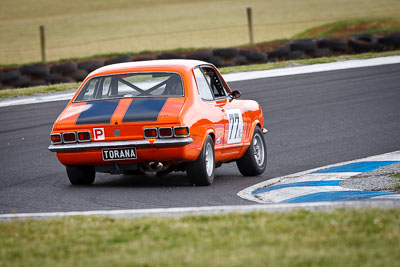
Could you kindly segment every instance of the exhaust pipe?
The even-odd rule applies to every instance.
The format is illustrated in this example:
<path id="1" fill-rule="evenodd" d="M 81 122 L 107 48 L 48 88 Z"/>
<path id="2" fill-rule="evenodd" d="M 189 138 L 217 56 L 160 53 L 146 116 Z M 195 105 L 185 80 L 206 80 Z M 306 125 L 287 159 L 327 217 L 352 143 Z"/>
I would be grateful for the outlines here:
<path id="1" fill-rule="evenodd" d="M 162 167 L 163 169 L 163 164 L 160 162 L 150 162 L 149 165 L 150 171 L 157 172 L 157 171 L 161 171 Z"/>
<path id="2" fill-rule="evenodd" d="M 168 169 L 169 165 L 168 163 L 164 163 L 156 161 L 155 162 L 151 162 L 142 164 L 140 166 L 140 170 L 143 172 L 158 172 L 163 171 L 167 169 Z"/>

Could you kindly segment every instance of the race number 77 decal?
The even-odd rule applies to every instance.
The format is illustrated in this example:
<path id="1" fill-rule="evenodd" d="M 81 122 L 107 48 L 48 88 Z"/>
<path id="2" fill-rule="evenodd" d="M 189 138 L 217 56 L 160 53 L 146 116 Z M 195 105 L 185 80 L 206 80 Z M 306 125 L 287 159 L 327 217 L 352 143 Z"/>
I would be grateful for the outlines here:
<path id="1" fill-rule="evenodd" d="M 228 137 L 227 144 L 232 144 L 241 142 L 243 130 L 243 122 L 242 115 L 240 109 L 227 109 L 226 112 L 228 118 L 229 126 Z"/>

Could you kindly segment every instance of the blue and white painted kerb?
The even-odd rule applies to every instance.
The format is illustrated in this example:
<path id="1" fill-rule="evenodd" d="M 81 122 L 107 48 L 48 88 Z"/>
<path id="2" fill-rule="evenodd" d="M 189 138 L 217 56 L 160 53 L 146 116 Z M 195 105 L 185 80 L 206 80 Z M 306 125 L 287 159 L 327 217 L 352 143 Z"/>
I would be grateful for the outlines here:
<path id="1" fill-rule="evenodd" d="M 378 199 L 400 199 L 400 194 L 387 192 L 355 190 L 341 187 L 340 182 L 358 174 L 374 170 L 378 168 L 400 162 L 400 151 L 394 152 L 353 161 L 336 164 L 299 173 L 277 178 L 271 179 L 242 190 L 237 194 L 242 198 L 260 203 L 295 203 L 318 202 L 350 201 L 353 200 Z"/>

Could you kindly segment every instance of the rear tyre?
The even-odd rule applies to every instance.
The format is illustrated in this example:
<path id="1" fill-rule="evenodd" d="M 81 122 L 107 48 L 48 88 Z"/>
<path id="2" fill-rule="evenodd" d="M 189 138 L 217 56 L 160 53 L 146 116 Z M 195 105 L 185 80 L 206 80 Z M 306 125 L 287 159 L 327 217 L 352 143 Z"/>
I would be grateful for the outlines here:
<path id="1" fill-rule="evenodd" d="M 77 165 L 75 166 L 66 166 L 66 169 L 69 180 L 72 185 L 90 185 L 94 182 L 95 178 L 95 170 L 93 166 L 85 166 Z"/>
<path id="2" fill-rule="evenodd" d="M 186 169 L 189 182 L 194 185 L 201 186 L 208 186 L 212 184 L 214 180 L 215 165 L 214 143 L 211 136 L 207 136 L 202 149 L 198 158 L 194 161 L 186 164 Z"/>
<path id="3" fill-rule="evenodd" d="M 251 143 L 249 147 L 245 153 L 241 158 L 236 161 L 238 168 L 242 175 L 247 176 L 254 176 L 262 174 L 265 170 L 267 163 L 267 153 L 265 141 L 261 129 L 257 126 L 255 129 Z"/>

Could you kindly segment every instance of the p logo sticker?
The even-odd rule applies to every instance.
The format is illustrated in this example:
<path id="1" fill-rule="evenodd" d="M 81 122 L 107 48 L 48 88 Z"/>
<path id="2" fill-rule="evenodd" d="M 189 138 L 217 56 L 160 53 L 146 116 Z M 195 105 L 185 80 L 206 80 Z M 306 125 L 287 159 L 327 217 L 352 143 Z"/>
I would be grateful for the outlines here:
<path id="1" fill-rule="evenodd" d="M 105 140 L 105 135 L 104 128 L 93 128 L 93 132 L 94 140 L 98 141 L 103 140 Z"/>

